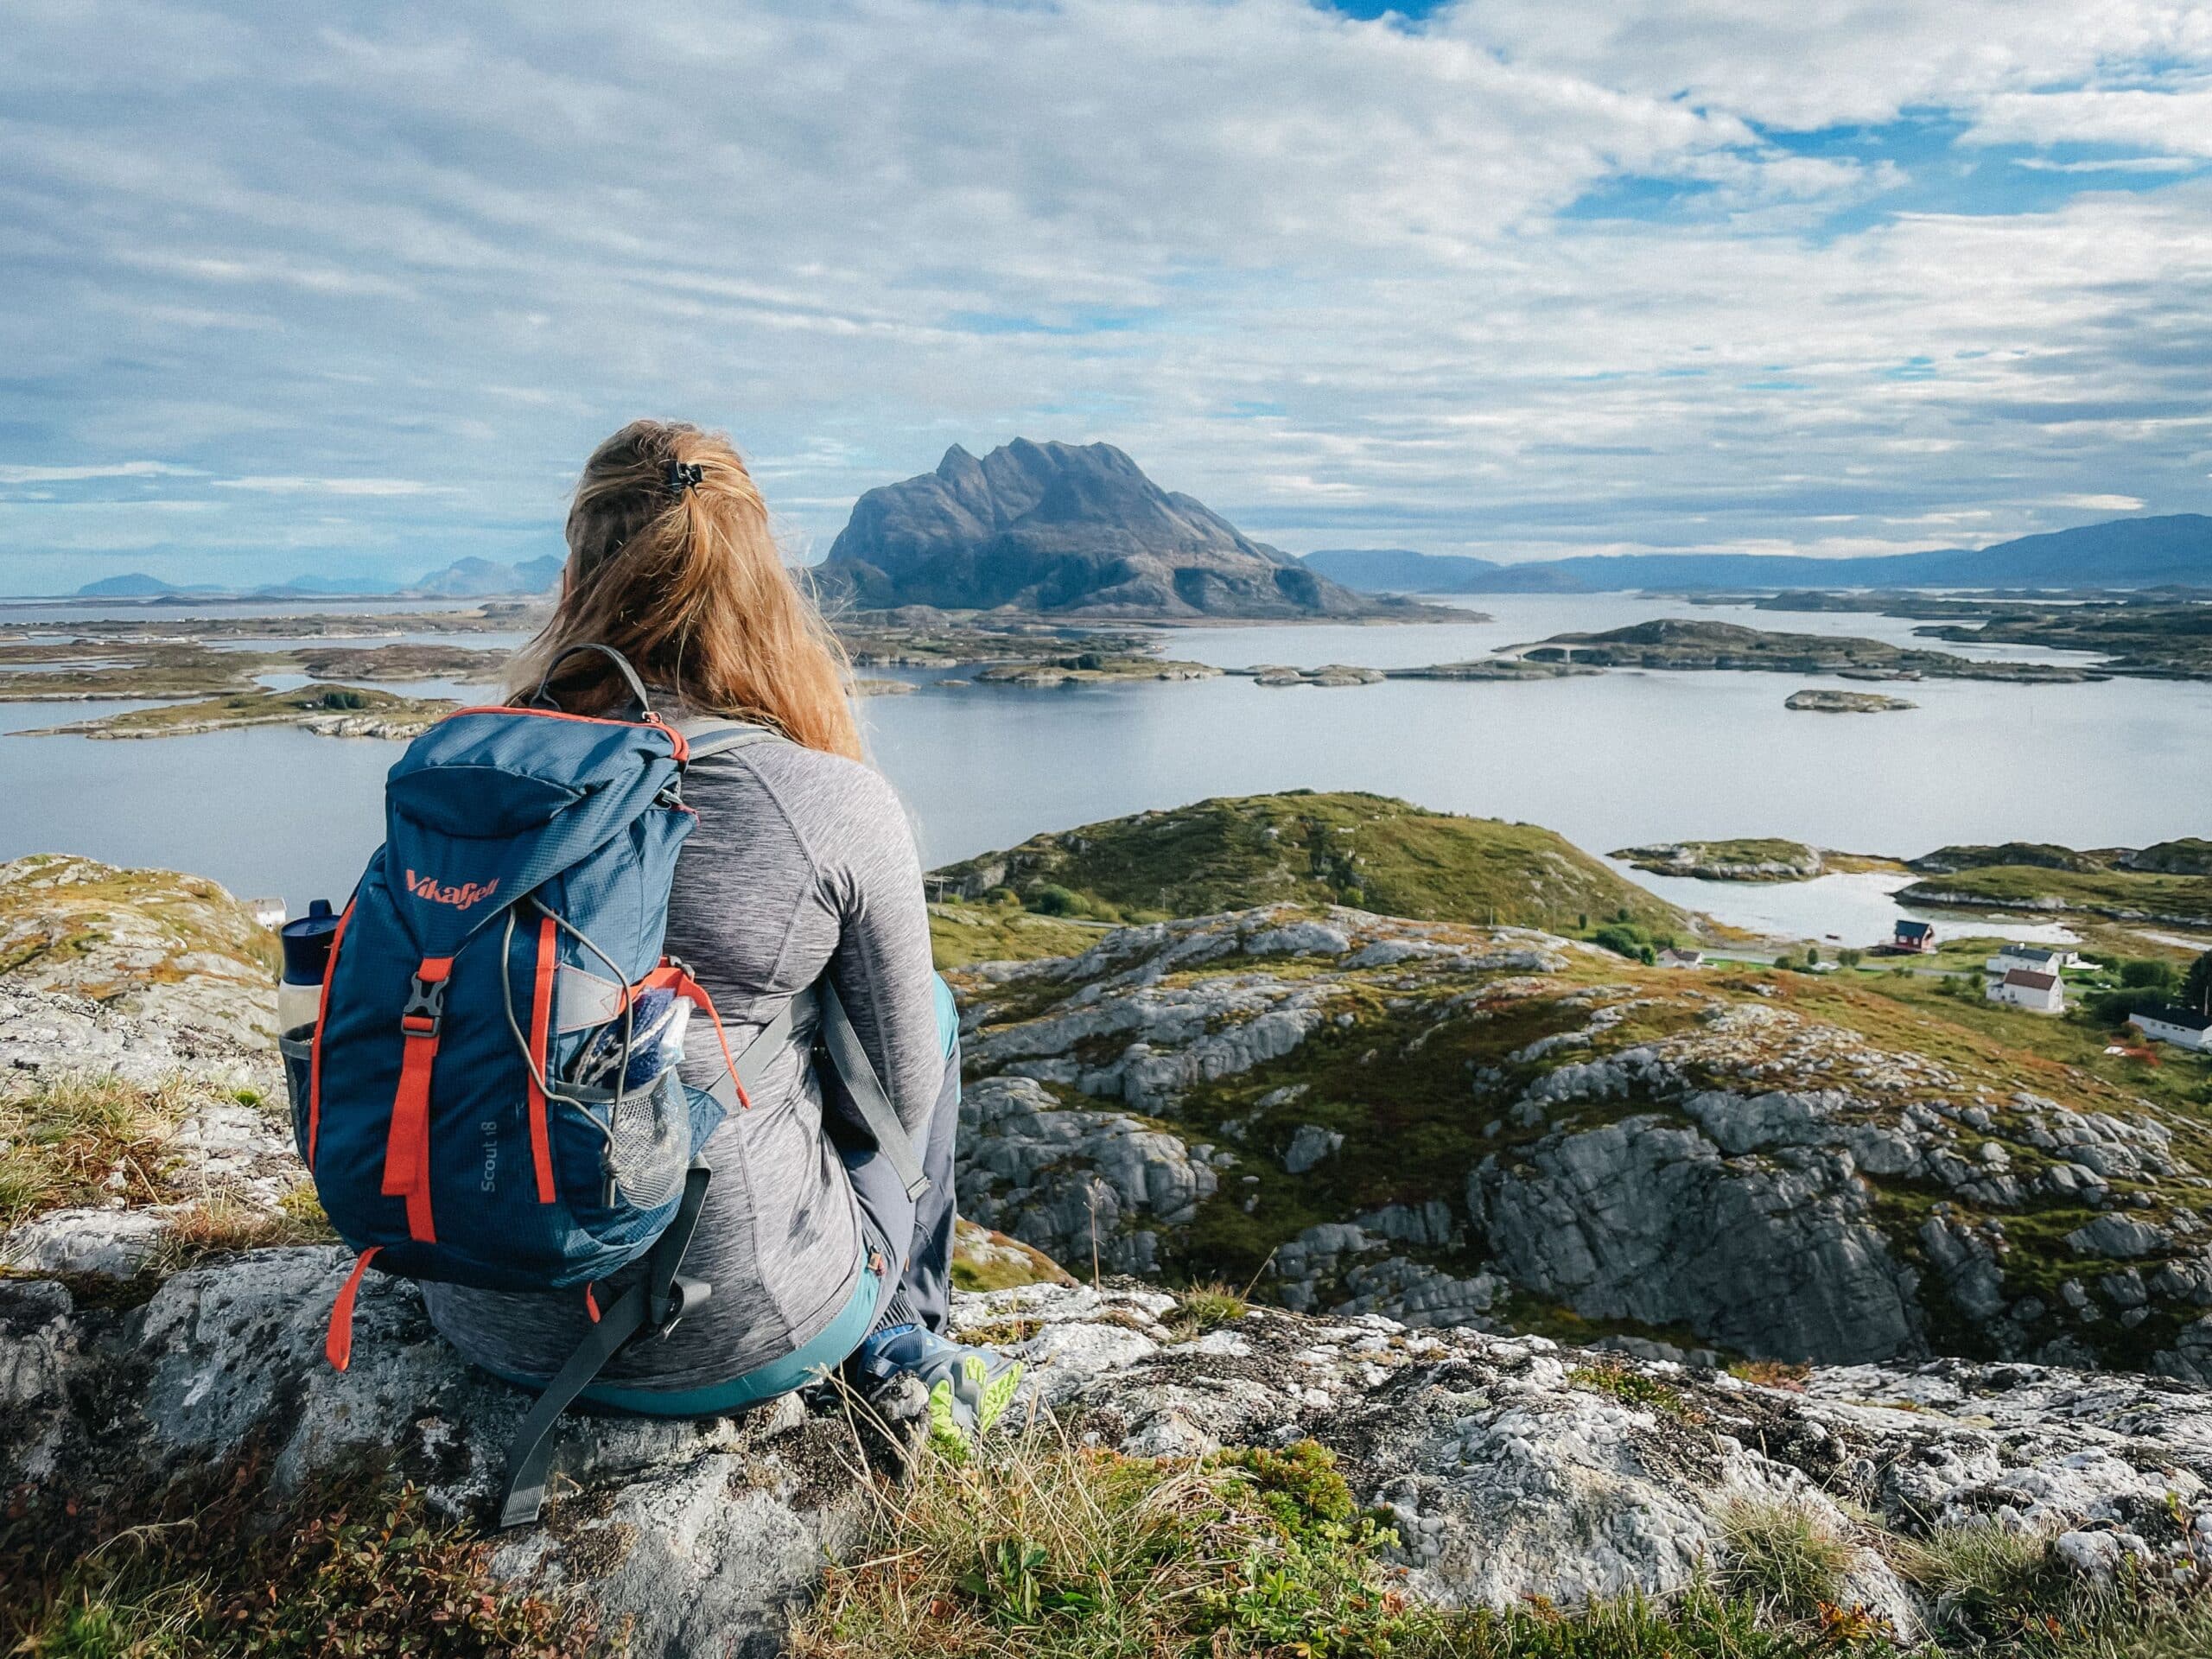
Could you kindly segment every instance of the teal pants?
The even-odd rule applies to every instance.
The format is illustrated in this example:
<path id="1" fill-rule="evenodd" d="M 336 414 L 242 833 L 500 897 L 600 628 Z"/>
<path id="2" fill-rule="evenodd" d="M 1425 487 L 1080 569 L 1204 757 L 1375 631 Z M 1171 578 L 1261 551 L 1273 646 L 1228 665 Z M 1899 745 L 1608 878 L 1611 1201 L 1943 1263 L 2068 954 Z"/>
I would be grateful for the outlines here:
<path id="1" fill-rule="evenodd" d="M 838 1367 L 879 1325 L 915 1323 L 941 1332 L 949 1324 L 951 1257 L 956 1220 L 953 1160 L 960 1095 L 957 1006 L 942 978 L 936 980 L 937 1010 L 946 1065 L 945 1075 L 922 1148 L 922 1165 L 931 1185 L 918 1201 L 907 1198 L 903 1185 L 856 1126 L 857 1114 L 841 1110 L 832 1080 L 828 1078 L 830 1131 L 839 1149 L 874 1247 L 899 1268 L 892 1285 L 864 1265 L 849 1302 L 823 1332 L 792 1353 L 716 1385 L 676 1392 L 600 1383 L 585 1390 L 582 1399 L 601 1408 L 645 1415 L 685 1417 L 731 1413 L 787 1393 Z M 544 1383 L 508 1379 L 535 1389 Z"/>

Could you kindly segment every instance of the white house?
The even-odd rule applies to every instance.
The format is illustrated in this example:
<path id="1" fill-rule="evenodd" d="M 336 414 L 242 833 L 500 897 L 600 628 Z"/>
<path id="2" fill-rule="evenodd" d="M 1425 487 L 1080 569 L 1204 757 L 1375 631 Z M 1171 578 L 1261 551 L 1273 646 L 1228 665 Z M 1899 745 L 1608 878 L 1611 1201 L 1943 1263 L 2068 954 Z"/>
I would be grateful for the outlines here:
<path id="1" fill-rule="evenodd" d="M 1669 947 L 1659 951 L 1656 959 L 1659 965 L 1677 968 L 1695 969 L 1703 967 L 1705 961 L 1703 953 L 1700 950 Z"/>
<path id="2" fill-rule="evenodd" d="M 2149 1012 L 2137 1012 L 2128 1016 L 2128 1023 L 2139 1028 L 2146 1039 L 2201 1052 L 2212 1052 L 2212 1018 L 2177 1006 L 2168 1005 Z"/>
<path id="3" fill-rule="evenodd" d="M 2079 957 L 2069 949 L 2007 942 L 2000 946 L 1998 953 L 1986 960 L 1986 970 L 1991 976 L 1999 976 L 2016 968 L 2044 974 L 2056 974 L 2066 968 L 2078 965 Z"/>
<path id="4" fill-rule="evenodd" d="M 2060 1014 L 2064 1009 L 2064 993 L 2059 976 L 2055 973 L 2044 973 L 2024 968 L 2011 968 L 1999 978 L 1992 978 L 1986 989 L 1988 999 L 2044 1014 Z"/>

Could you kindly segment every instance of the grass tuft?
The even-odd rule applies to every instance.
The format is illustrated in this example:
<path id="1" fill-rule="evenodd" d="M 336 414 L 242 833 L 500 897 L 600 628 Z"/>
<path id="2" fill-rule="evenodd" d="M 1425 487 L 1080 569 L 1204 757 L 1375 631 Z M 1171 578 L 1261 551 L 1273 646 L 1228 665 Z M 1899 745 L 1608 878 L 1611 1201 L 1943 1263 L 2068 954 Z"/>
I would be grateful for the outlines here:
<path id="1" fill-rule="evenodd" d="M 162 1280 L 213 1255 L 268 1248 L 335 1243 L 339 1239 L 308 1182 L 289 1190 L 274 1210 L 251 1205 L 219 1188 L 175 1217 L 145 1271 Z"/>
<path id="2" fill-rule="evenodd" d="M 1175 1306 L 1163 1322 L 1173 1342 L 1192 1341 L 1209 1332 L 1236 1322 L 1245 1318 L 1250 1308 L 1243 1296 L 1222 1283 L 1212 1282 L 1192 1287 L 1177 1294 Z"/>
<path id="3" fill-rule="evenodd" d="M 1857 1547 L 1827 1518 L 1804 1503 L 1784 1499 L 1743 1499 L 1725 1505 L 1718 1515 L 1723 1543 L 1722 1585 L 1727 1589 L 1754 1599 L 1783 1620 L 1816 1621 L 1847 1601 L 1846 1584 L 1858 1555 Z"/>

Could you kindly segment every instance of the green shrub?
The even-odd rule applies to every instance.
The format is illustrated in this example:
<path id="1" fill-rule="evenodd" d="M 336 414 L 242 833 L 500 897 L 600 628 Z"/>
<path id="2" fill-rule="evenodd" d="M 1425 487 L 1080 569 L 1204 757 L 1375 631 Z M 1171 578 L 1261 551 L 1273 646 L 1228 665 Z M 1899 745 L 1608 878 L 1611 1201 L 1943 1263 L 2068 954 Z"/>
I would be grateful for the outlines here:
<path id="1" fill-rule="evenodd" d="M 303 1492 L 272 1528 L 247 1507 L 268 1483 L 262 1478 L 232 1480 L 208 1503 L 194 1507 L 170 1494 L 175 1507 L 130 1526 L 98 1529 L 99 1541 L 60 1565 L 60 1541 L 48 1537 L 44 1554 L 28 1516 L 10 1529 L 0 1554 L 0 1641 L 9 1652 L 73 1659 L 231 1659 L 232 1656 L 401 1655 L 458 1659 L 525 1654 L 558 1659 L 608 1652 L 588 1607 L 512 1591 L 490 1576 L 491 1543 L 432 1510 L 420 1491 L 362 1479 L 350 1492 L 334 1487 Z"/>
<path id="2" fill-rule="evenodd" d="M 1649 941 L 1639 930 L 1630 925 L 1614 923 L 1599 927 L 1592 937 L 1592 942 L 1623 957 L 1633 959 L 1640 958 L 1649 946 Z"/>
<path id="3" fill-rule="evenodd" d="M 2120 977 L 2122 987 L 2150 991 L 2169 1000 L 2178 993 L 2182 984 L 2182 975 L 2173 963 L 2163 959 L 2136 959 L 2125 962 L 2120 969 Z"/>
<path id="4" fill-rule="evenodd" d="M 1090 907 L 1082 896 L 1064 887 L 1047 883 L 1032 888 L 1024 898 L 1027 908 L 1048 916 L 1071 917 L 1086 914 Z"/>

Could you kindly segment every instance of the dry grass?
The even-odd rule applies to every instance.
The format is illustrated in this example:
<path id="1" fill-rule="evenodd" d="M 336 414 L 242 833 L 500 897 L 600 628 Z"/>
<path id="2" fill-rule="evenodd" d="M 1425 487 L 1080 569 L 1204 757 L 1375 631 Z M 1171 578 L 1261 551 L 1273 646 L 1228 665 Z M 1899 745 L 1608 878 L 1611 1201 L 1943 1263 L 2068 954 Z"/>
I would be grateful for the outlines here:
<path id="1" fill-rule="evenodd" d="M 312 1185 L 304 1182 L 288 1192 L 274 1211 L 217 1189 L 175 1217 L 146 1269 L 162 1279 L 213 1255 L 260 1249 L 335 1243 L 338 1238 L 315 1197 Z"/>
<path id="2" fill-rule="evenodd" d="M 1732 1363 L 1727 1369 L 1730 1375 L 1758 1386 L 1802 1393 L 1812 1370 L 1808 1365 L 1774 1360 L 1752 1359 Z"/>
<path id="3" fill-rule="evenodd" d="M 148 1086 L 131 1085 L 109 1075 L 83 1075 L 44 1081 L 27 1095 L 0 1097 L 0 1228 L 50 1210 L 104 1202 L 118 1197 L 133 1208 L 166 1202 L 176 1197 L 168 1182 L 168 1140 L 184 1115 L 206 1095 L 200 1088 L 180 1077 Z"/>

